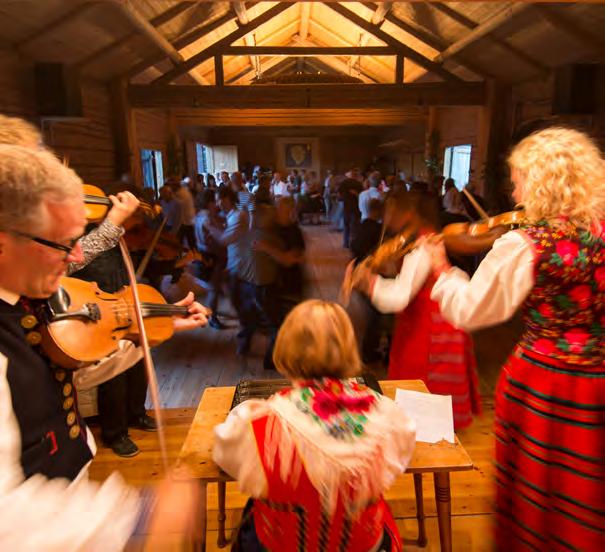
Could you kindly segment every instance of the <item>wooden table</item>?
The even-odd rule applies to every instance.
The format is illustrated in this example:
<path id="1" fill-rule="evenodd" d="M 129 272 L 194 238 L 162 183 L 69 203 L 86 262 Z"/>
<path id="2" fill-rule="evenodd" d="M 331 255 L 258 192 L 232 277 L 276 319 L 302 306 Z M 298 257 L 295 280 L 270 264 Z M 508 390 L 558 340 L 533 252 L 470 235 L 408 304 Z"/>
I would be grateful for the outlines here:
<path id="1" fill-rule="evenodd" d="M 194 536 L 194 545 L 196 549 L 205 550 L 206 536 L 206 504 L 208 483 L 217 482 L 219 487 L 218 546 L 222 547 L 228 544 L 225 534 L 225 506 L 226 482 L 233 480 L 212 461 L 212 450 L 214 442 L 214 427 L 224 421 L 230 409 L 235 389 L 234 387 L 206 388 L 176 464 L 176 473 L 188 478 L 192 477 L 200 483 L 201 492 L 202 510 L 199 517 L 200 521 Z M 456 443 L 452 444 L 444 441 L 436 444 L 417 442 L 411 462 L 406 471 L 413 474 L 416 497 L 417 515 L 419 529 L 418 546 L 426 546 L 426 539 L 422 485 L 422 473 L 433 473 L 441 548 L 444 551 L 452 551 L 451 519 L 450 472 L 471 470 L 473 466 L 470 458 L 456 437 Z M 397 388 L 422 392 L 429 392 L 424 383 L 420 380 L 380 381 L 384 394 L 393 399 Z"/>

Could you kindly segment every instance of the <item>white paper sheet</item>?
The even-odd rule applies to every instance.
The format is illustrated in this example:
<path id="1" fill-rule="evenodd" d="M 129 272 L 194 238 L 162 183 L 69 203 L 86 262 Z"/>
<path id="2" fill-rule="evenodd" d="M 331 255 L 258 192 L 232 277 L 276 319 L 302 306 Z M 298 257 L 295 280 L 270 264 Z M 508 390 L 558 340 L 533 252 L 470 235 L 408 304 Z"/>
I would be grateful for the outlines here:
<path id="1" fill-rule="evenodd" d="M 421 442 L 436 443 L 444 439 L 451 443 L 455 443 L 452 402 L 453 397 L 405 390 L 396 388 L 395 402 L 405 413 L 409 417 L 416 421 L 416 440 Z"/>

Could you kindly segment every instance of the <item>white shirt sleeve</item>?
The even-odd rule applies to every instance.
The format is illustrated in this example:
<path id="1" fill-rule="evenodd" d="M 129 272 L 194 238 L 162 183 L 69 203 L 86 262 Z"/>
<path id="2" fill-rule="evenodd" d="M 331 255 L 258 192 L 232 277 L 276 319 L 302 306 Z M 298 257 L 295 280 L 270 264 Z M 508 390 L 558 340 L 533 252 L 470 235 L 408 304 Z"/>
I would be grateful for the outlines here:
<path id="1" fill-rule="evenodd" d="M 455 326 L 468 331 L 473 331 L 509 320 L 528 295 L 534 284 L 534 253 L 531 245 L 520 232 L 513 231 L 505 234 L 497 240 L 478 268 L 470 281 L 467 274 L 455 267 L 440 275 L 432 290 L 431 298 L 439 303 L 442 315 Z"/>
<path id="2" fill-rule="evenodd" d="M 126 485 L 118 474 L 113 474 L 102 484 L 91 482 L 85 477 L 78 478 L 77 482 L 71 483 L 64 479 L 47 479 L 39 474 L 25 480 L 20 463 L 21 444 L 18 424 L 13 410 L 10 390 L 6 375 L 7 359 L 0 354 L 0 550 L 34 552 L 116 551 L 122 550 L 133 531 L 139 515 L 139 500 L 137 491 Z"/>
<path id="3" fill-rule="evenodd" d="M 378 276 L 375 283 L 371 299 L 374 306 L 383 313 L 390 313 L 399 312 L 405 309 L 413 299 L 424 284 L 431 270 L 431 262 L 430 255 L 425 247 L 421 245 L 404 257 L 400 273 L 395 279 L 389 279 Z"/>
<path id="4" fill-rule="evenodd" d="M 238 481 L 241 491 L 255 498 L 260 498 L 266 496 L 267 490 L 267 483 L 263 466 L 260 458 L 252 424 L 252 420 L 270 412 L 265 401 L 257 400 L 248 400 L 235 407 L 229 414 L 226 420 L 214 428 L 215 440 L 213 451 L 213 459 L 222 469 Z"/>
<path id="5" fill-rule="evenodd" d="M 89 366 L 76 370 L 73 375 L 73 382 L 77 389 L 89 389 L 98 385 L 118 375 L 131 367 L 143 358 L 142 349 L 134 345 L 131 341 L 125 340 L 121 340 L 118 345 L 118 350 L 114 353 Z"/>

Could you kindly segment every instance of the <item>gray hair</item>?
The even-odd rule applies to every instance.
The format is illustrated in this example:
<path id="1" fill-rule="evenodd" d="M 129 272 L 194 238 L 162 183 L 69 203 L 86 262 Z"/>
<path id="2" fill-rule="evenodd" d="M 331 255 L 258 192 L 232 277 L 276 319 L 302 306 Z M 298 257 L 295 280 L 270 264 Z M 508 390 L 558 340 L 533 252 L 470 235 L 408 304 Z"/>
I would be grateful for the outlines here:
<path id="1" fill-rule="evenodd" d="M 380 172 L 378 171 L 372 171 L 368 177 L 368 180 L 371 187 L 376 187 L 380 184 L 382 180 L 382 176 Z"/>
<path id="2" fill-rule="evenodd" d="M 82 181 L 75 172 L 62 164 L 51 152 L 12 145 L 0 145 L 0 231 L 23 229 L 28 230 L 40 225 L 41 213 L 44 201 L 66 201 L 83 197 Z"/>
<path id="3" fill-rule="evenodd" d="M 37 149 L 42 146 L 43 141 L 40 131 L 30 123 L 22 119 L 15 117 L 11 117 L 0 114 L 0 144 L 15 145 Z"/>

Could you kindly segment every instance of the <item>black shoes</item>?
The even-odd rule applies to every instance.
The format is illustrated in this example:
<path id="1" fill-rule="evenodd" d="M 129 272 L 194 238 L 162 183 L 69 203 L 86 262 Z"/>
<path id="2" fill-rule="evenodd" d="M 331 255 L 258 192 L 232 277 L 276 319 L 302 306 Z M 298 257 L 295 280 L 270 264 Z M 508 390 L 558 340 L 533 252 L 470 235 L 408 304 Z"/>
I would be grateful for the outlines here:
<path id="1" fill-rule="evenodd" d="M 133 420 L 129 423 L 129 427 L 142 430 L 144 431 L 153 432 L 157 431 L 157 424 L 155 419 L 149 415 L 145 414 Z"/>
<path id="2" fill-rule="evenodd" d="M 137 455 L 140 451 L 136 444 L 126 435 L 123 435 L 112 442 L 108 445 L 116 455 L 127 458 L 132 457 Z"/>
<path id="3" fill-rule="evenodd" d="M 208 325 L 212 328 L 216 330 L 222 330 L 227 328 L 217 317 L 213 316 L 209 319 Z"/>

